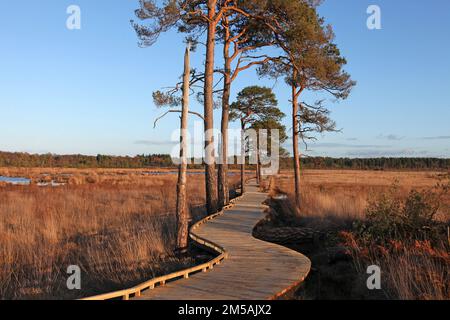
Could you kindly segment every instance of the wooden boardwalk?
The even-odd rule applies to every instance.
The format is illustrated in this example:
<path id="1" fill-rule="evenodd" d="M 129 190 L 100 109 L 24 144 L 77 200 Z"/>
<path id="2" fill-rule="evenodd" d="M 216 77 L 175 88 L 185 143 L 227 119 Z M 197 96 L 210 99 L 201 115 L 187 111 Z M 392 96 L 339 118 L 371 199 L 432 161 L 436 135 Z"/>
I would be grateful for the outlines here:
<path id="1" fill-rule="evenodd" d="M 195 232 L 199 236 L 209 240 L 223 247 L 228 252 L 228 258 L 212 270 L 202 273 L 198 273 L 188 278 L 169 283 L 164 286 L 142 292 L 141 296 L 132 298 L 138 300 L 237 300 L 263 300 L 276 298 L 303 281 L 309 272 L 311 264 L 309 259 L 303 255 L 284 247 L 259 240 L 252 236 L 252 231 L 255 225 L 265 216 L 263 202 L 268 194 L 258 192 L 257 185 L 251 184 L 247 188 L 247 193 L 237 201 L 235 206 L 216 218 L 200 226 Z"/>

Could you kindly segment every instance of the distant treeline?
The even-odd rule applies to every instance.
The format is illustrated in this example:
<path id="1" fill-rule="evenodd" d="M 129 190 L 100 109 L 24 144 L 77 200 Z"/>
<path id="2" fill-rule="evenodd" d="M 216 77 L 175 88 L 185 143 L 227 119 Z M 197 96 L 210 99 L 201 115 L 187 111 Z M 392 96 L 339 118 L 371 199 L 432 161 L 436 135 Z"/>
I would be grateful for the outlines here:
<path id="1" fill-rule="evenodd" d="M 57 167 L 80 168 L 118 168 L 175 167 L 170 156 L 166 154 L 138 155 L 134 157 L 124 156 L 117 156 L 99 155 L 95 156 L 77 155 L 34 154 L 22 153 L 0 152 L 0 167 Z M 446 170 L 450 170 L 450 159 L 438 158 L 342 158 L 320 157 L 306 157 L 301 159 L 303 168 L 318 169 L 349 169 L 372 170 L 407 169 L 421 170 L 425 169 L 429 170 L 433 169 Z M 285 169 L 292 168 L 292 158 L 282 158 L 280 161 L 280 168 Z M 190 168 L 201 168 L 203 165 L 191 165 Z M 238 169 L 238 165 L 232 165 L 231 168 Z"/>
<path id="2" fill-rule="evenodd" d="M 173 164 L 170 155 L 161 154 L 147 155 L 139 155 L 134 157 L 124 156 L 117 156 L 99 155 L 95 156 L 77 155 L 34 154 L 20 153 L 0 152 L 0 167 L 58 167 L 81 168 L 131 168 L 154 167 L 171 167 Z"/>
<path id="3" fill-rule="evenodd" d="M 348 169 L 371 170 L 407 169 L 422 170 L 424 169 L 429 170 L 433 169 L 444 170 L 450 169 L 450 159 L 440 158 L 384 158 L 386 157 L 378 158 L 341 158 L 319 157 L 309 157 L 305 158 L 302 158 L 302 163 L 305 168 L 326 169 Z M 288 167 L 292 166 L 289 160 L 287 164 L 283 162 L 282 168 L 284 165 Z"/>

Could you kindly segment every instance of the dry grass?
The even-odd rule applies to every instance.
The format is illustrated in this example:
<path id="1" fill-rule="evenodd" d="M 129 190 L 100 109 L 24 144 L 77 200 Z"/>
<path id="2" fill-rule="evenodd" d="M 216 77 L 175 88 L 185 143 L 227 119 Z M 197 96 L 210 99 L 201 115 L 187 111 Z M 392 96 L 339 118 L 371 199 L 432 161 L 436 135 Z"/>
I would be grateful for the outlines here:
<path id="1" fill-rule="evenodd" d="M 193 258 L 180 258 L 173 255 L 175 240 L 175 229 L 176 175 L 154 176 L 144 175 L 136 170 L 69 170 L 37 169 L 7 169 L 10 176 L 33 177 L 51 174 L 53 178 L 67 179 L 67 172 L 72 180 L 68 185 L 59 187 L 15 186 L 6 185 L 0 188 L 0 298 L 7 299 L 36 298 L 75 298 L 126 287 L 160 274 L 194 264 Z M 189 176 L 188 193 L 191 210 L 195 220 L 203 216 L 204 190 L 204 178 L 200 175 Z M 79 265 L 82 270 L 82 290 L 74 292 L 66 289 L 66 270 L 69 265 Z M 232 179 L 232 183 L 236 183 L 237 177 Z M 0 175 L 5 174 L 2 169 Z"/>
<path id="2" fill-rule="evenodd" d="M 354 262 L 359 275 L 347 278 L 351 286 L 360 286 L 356 288 L 348 288 L 347 293 L 358 291 L 358 298 L 374 298 L 373 293 L 364 289 L 367 265 L 375 264 L 381 266 L 384 298 L 401 299 L 450 299 L 450 268 L 449 243 L 444 239 L 441 245 L 433 245 L 428 241 L 420 241 L 406 238 L 398 240 L 388 239 L 382 244 L 358 237 L 352 223 L 366 220 L 365 212 L 370 202 L 390 189 L 393 183 L 398 184 L 398 194 L 400 198 L 406 198 L 412 189 L 422 191 L 432 189 L 442 178 L 450 176 L 446 173 L 432 172 L 398 172 L 306 170 L 302 176 L 302 217 L 296 217 L 299 225 L 323 230 L 332 227 L 341 230 L 341 242 L 353 251 Z M 291 174 L 285 173 L 276 178 L 271 191 L 273 195 L 282 193 L 287 195 L 288 199 L 283 210 L 292 216 L 294 202 L 293 193 L 293 178 Z M 450 199 L 448 195 L 442 199 L 442 207 L 436 216 L 437 220 L 448 224 L 450 220 Z M 317 267 L 321 270 L 323 281 L 325 272 L 336 275 L 327 278 L 331 283 L 340 277 L 335 266 L 320 262 Z M 337 244 L 327 238 L 326 243 Z M 347 298 L 354 298 L 357 296 L 347 296 Z M 291 217 L 290 221 L 297 221 Z"/>
<path id="3" fill-rule="evenodd" d="M 450 255 L 448 250 L 448 246 L 432 246 L 429 241 L 413 241 L 415 242 L 393 240 L 387 245 L 380 245 L 373 243 L 366 243 L 357 238 L 352 232 L 342 232 L 342 237 L 346 246 L 350 248 L 357 271 L 362 275 L 365 274 L 367 266 L 372 265 L 376 265 L 380 267 L 382 272 L 382 291 L 386 298 L 392 299 L 411 300 L 450 300 Z"/>
<path id="4" fill-rule="evenodd" d="M 32 184 L 47 183 L 52 181 L 57 183 L 73 185 L 77 185 L 101 183 L 112 185 L 123 185 L 141 183 L 139 184 L 153 183 L 147 177 L 158 175 L 153 173 L 173 172 L 177 169 L 166 169 L 162 168 L 148 169 L 83 169 L 61 168 L 12 168 L 0 168 L 0 176 L 17 177 L 27 178 L 32 180 Z M 188 170 L 191 172 L 196 172 L 200 173 L 204 170 Z"/>
<path id="5" fill-rule="evenodd" d="M 341 170 L 306 170 L 302 172 L 301 186 L 302 190 L 302 214 L 305 216 L 319 218 L 334 217 L 338 216 L 344 219 L 359 219 L 364 218 L 366 208 L 368 204 L 368 200 L 381 193 L 389 189 L 393 183 L 397 182 L 401 193 L 406 196 L 411 189 L 415 188 L 420 190 L 434 187 L 444 175 L 439 172 L 393 172 L 371 171 Z M 292 174 L 284 172 L 276 178 L 274 193 L 284 193 L 288 195 L 293 202 L 293 192 L 294 184 Z M 450 204 L 450 198 L 447 198 L 447 205 Z"/>

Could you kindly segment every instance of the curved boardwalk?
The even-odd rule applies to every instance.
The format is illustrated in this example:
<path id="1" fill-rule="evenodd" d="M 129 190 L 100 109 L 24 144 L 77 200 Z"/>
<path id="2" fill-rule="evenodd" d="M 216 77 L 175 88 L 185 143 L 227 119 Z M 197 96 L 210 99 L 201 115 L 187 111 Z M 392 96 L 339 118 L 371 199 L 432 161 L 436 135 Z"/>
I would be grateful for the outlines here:
<path id="1" fill-rule="evenodd" d="M 196 229 L 196 234 L 213 242 L 225 248 L 229 257 L 212 270 L 205 273 L 198 273 L 187 279 L 182 279 L 165 285 L 156 289 L 143 292 L 141 296 L 133 299 L 142 300 L 156 299 L 165 300 L 231 300 L 235 299 L 250 300 L 262 300 L 276 298 L 303 281 L 309 272 L 311 264 L 309 259 L 299 253 L 278 245 L 265 242 L 252 237 L 252 231 L 254 227 L 264 216 L 262 202 L 266 199 L 267 194 L 258 192 L 256 185 L 250 184 L 247 188 L 248 192 L 238 200 L 233 208 L 228 210 L 222 215 Z"/>

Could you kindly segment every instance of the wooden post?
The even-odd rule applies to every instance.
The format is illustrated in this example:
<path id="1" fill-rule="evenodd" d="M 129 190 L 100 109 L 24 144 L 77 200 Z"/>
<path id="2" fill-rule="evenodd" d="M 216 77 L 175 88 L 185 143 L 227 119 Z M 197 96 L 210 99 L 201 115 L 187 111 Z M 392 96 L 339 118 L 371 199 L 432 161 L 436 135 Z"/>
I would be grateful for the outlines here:
<path id="1" fill-rule="evenodd" d="M 187 204 L 187 194 L 186 190 L 187 176 L 187 135 L 188 121 L 189 105 L 190 83 L 190 44 L 188 44 L 185 54 L 184 63 L 183 88 L 182 111 L 181 119 L 180 146 L 180 159 L 177 188 L 177 248 L 180 252 L 184 252 L 187 250 L 188 242 L 188 232 L 189 214 Z"/>

